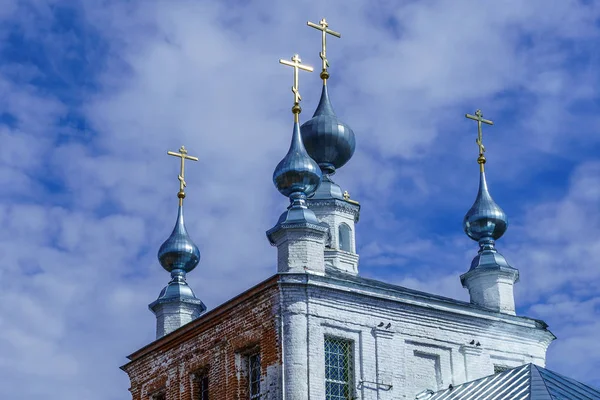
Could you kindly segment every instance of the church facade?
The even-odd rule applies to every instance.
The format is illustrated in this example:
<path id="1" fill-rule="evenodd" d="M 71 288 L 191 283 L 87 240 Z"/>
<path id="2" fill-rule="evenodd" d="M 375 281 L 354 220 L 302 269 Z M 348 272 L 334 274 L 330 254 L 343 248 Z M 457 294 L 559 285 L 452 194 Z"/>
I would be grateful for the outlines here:
<path id="1" fill-rule="evenodd" d="M 426 389 L 435 391 L 493 374 L 504 369 L 529 363 L 545 366 L 546 349 L 554 338 L 542 321 L 496 313 L 474 305 L 332 271 L 322 275 L 311 273 L 279 273 L 244 293 L 131 355 L 131 360 L 124 368 L 131 378 L 131 391 L 133 400 L 168 399 L 352 399 L 414 399 L 416 394 Z"/>
<path id="2" fill-rule="evenodd" d="M 150 307 L 157 319 L 157 339 L 129 356 L 129 362 L 121 368 L 130 376 L 132 400 L 223 400 L 236 399 L 309 400 L 382 400 L 427 398 L 443 390 L 531 363 L 544 368 L 547 348 L 555 338 L 543 321 L 515 315 L 513 287 L 520 275 L 497 250 L 494 243 L 507 231 L 507 216 L 491 198 L 485 177 L 482 124 L 491 123 L 479 112 L 466 116 L 478 123 L 480 186 L 474 204 L 465 217 L 464 226 L 466 234 L 480 247 L 470 267 L 459 279 L 472 297 L 469 303 L 360 277 L 355 231 L 360 215 L 360 204 L 332 180 L 333 174 L 349 161 L 355 151 L 355 132 L 334 114 L 327 86 L 329 76 L 325 42 L 328 35 L 340 37 L 323 19 L 318 24 L 308 23 L 322 33 L 322 73 L 323 89 L 319 106 L 311 119 L 300 125 L 299 73 L 313 70 L 301 63 L 300 57 L 279 61 L 294 69 L 293 129 L 290 149 L 274 171 L 273 184 L 291 202 L 266 237 L 277 250 L 277 270 L 273 276 L 208 312 L 184 279 L 199 262 L 200 254 L 185 230 L 183 215 L 184 187 L 183 162 L 194 159 L 182 148 L 179 153 L 168 153 L 181 158 L 179 209 L 174 231 L 158 252 L 161 265 L 171 274 L 171 280 Z"/>

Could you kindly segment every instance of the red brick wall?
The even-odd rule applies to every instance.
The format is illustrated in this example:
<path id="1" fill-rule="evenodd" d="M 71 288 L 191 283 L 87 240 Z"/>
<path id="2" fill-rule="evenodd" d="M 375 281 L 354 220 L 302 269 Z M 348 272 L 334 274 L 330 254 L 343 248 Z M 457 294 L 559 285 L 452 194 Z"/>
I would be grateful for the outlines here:
<path id="1" fill-rule="evenodd" d="M 154 395 L 165 391 L 167 400 L 199 400 L 196 373 L 208 373 L 210 398 L 215 400 L 248 399 L 248 385 L 245 361 L 248 354 L 259 351 L 261 355 L 261 374 L 264 380 L 268 366 L 279 365 L 281 357 L 280 351 L 277 320 L 279 302 L 277 278 L 273 277 L 202 316 L 198 319 L 136 352 L 129 357 L 132 361 L 123 367 L 130 377 L 131 385 L 130 389 L 133 400 L 149 400 Z M 264 383 L 263 393 L 267 390 L 278 390 Z M 274 393 L 264 397 L 271 398 Z"/>

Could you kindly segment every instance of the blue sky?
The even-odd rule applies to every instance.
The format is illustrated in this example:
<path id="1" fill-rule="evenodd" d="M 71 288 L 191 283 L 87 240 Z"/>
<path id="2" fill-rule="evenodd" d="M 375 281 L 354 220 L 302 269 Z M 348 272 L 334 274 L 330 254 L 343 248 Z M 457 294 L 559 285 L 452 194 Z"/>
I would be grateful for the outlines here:
<path id="1" fill-rule="evenodd" d="M 518 314 L 544 319 L 558 338 L 548 352 L 548 368 L 599 387 L 600 353 L 596 334 L 600 329 L 600 89 L 600 6 L 590 1 L 467 1 L 371 2 L 366 0 L 314 2 L 95 1 L 4 0 L 0 12 L 0 271 L 0 393 L 7 398 L 33 399 L 48 393 L 64 399 L 128 399 L 128 377 L 118 369 L 127 355 L 154 339 L 155 318 L 147 308 L 170 278 L 157 262 L 156 251 L 169 234 L 176 217 L 177 162 L 164 153 L 184 145 L 201 160 L 187 169 L 186 221 L 189 233 L 201 249 L 202 261 L 187 280 L 210 309 L 275 272 L 276 255 L 265 236 L 287 204 L 271 183 L 272 170 L 287 151 L 291 133 L 291 72 L 277 62 L 298 52 L 305 63 L 319 68 L 320 35 L 305 24 L 326 17 L 343 39 L 329 39 L 330 93 L 336 112 L 357 134 L 357 150 L 352 160 L 334 176 L 336 181 L 363 205 L 356 234 L 362 275 L 465 300 L 469 297 L 458 281 L 478 249 L 462 232 L 461 220 L 475 198 L 478 181 L 476 126 L 463 115 L 480 108 L 496 125 L 485 129 L 488 183 L 493 197 L 509 216 L 511 225 L 497 247 L 522 276 L 515 289 Z M 317 73 L 302 75 L 303 121 L 311 116 L 321 91 Z"/>

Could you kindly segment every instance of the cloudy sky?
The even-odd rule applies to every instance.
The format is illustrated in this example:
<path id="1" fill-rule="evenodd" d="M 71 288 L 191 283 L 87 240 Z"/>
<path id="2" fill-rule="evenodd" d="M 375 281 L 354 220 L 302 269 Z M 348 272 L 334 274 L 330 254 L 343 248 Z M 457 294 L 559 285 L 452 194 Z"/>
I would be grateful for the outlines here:
<path id="1" fill-rule="evenodd" d="M 288 204 L 271 183 L 272 170 L 287 151 L 292 127 L 291 70 L 277 62 L 299 52 L 304 62 L 319 69 L 320 34 L 305 24 L 325 16 L 343 39 L 329 39 L 330 92 L 337 114 L 356 130 L 356 155 L 334 178 L 363 205 L 357 236 L 362 275 L 461 299 L 469 299 L 458 278 L 468 267 L 478 247 L 462 233 L 462 218 L 475 198 L 478 181 L 476 124 L 463 116 L 480 108 L 496 125 L 485 129 L 488 181 L 492 195 L 510 217 L 511 225 L 497 247 L 522 274 L 515 290 L 519 314 L 544 319 L 558 338 L 548 352 L 548 368 L 599 387 L 600 349 L 596 340 L 600 325 L 600 45 L 600 6 L 592 1 L 563 0 L 443 1 L 226 1 L 1 0 L 0 15 L 0 397 L 24 399 L 47 397 L 66 399 L 128 399 L 128 377 L 117 368 L 126 362 L 125 356 L 154 339 L 155 319 L 147 308 L 170 278 L 156 261 L 156 252 L 175 222 L 178 162 L 165 154 L 184 145 L 201 160 L 187 168 L 186 218 L 188 230 L 202 252 L 202 262 L 187 280 L 210 309 L 275 272 L 276 253 L 264 235 Z M 304 121 L 312 115 L 321 89 L 318 73 L 301 75 Z"/>

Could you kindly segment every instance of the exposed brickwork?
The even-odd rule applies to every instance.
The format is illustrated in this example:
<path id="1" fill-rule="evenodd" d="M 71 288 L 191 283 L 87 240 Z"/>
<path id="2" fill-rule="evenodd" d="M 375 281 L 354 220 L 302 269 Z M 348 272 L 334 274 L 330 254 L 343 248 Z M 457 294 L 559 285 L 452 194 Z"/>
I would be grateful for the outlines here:
<path id="1" fill-rule="evenodd" d="M 468 303 L 454 301 L 341 274 L 337 277 L 312 273 L 284 273 L 273 277 L 172 333 L 154 342 L 130 356 L 132 361 L 123 368 L 130 375 L 132 400 L 148 400 L 164 391 L 167 400 L 199 400 L 197 376 L 208 371 L 211 400 L 249 400 L 248 357 L 258 351 L 261 356 L 261 400 L 323 400 L 325 396 L 325 368 L 324 337 L 331 336 L 352 342 L 353 388 L 358 400 L 410 399 L 424 389 L 440 389 L 492 374 L 496 365 L 515 366 L 530 362 L 544 366 L 547 347 L 554 338 L 542 322 L 487 310 Z"/>
<path id="2" fill-rule="evenodd" d="M 164 390 L 167 400 L 199 400 L 199 386 L 197 377 L 208 372 L 210 399 L 248 399 L 247 356 L 252 353 L 261 352 L 261 399 L 275 399 L 280 397 L 276 391 L 278 387 L 280 368 L 280 358 L 278 330 L 278 287 L 276 278 L 271 278 L 174 332 L 154 342 L 130 356 L 131 361 L 123 367 L 130 377 L 132 400 L 149 400 Z"/>

